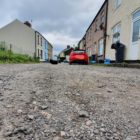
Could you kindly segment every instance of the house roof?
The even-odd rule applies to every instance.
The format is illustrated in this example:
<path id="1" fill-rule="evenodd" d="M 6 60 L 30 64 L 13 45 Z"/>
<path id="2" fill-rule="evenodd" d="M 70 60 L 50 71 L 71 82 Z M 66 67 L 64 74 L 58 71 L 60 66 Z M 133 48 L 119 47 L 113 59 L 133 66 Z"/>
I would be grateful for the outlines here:
<path id="1" fill-rule="evenodd" d="M 10 25 L 11 24 L 16 23 L 16 22 L 21 24 L 30 30 L 35 31 L 34 29 L 29 27 L 19 20 L 17 19 L 14 20 L 6 25 L 0 28 L 1 29 L 2 29 Z"/>
<path id="2" fill-rule="evenodd" d="M 109 0 L 105 0 L 98 12 L 93 20 L 90 25 L 87 29 L 86 32 L 87 32 L 92 25 L 96 19 L 97 17 L 100 13 L 104 6 L 108 1 Z"/>
<path id="3" fill-rule="evenodd" d="M 52 47 L 53 48 L 52 44 L 45 38 L 42 34 L 31 27 L 29 27 L 19 20 L 17 19 L 14 20 L 8 24 L 0 28 L 1 29 L 5 28 L 5 27 L 9 26 L 9 25 L 14 23 L 17 22 L 23 25 L 24 26 L 26 27 L 24 28 L 28 28 L 28 29 L 38 33 L 39 34 L 49 43 Z"/>
<path id="4" fill-rule="evenodd" d="M 66 53 L 74 49 L 71 47 L 69 48 L 67 48 L 63 50 L 58 54 L 60 55 L 62 53 Z"/>

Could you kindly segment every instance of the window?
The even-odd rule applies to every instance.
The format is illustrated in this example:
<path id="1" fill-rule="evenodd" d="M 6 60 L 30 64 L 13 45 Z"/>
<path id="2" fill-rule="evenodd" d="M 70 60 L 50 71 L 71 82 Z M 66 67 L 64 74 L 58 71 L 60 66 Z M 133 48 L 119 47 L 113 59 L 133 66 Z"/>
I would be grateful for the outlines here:
<path id="1" fill-rule="evenodd" d="M 38 48 L 38 57 L 40 57 L 40 52 Z"/>
<path id="2" fill-rule="evenodd" d="M 96 41 L 94 44 L 93 52 L 96 54 Z"/>
<path id="3" fill-rule="evenodd" d="M 97 32 L 98 28 L 98 19 L 96 19 L 95 24 L 95 32 Z"/>
<path id="4" fill-rule="evenodd" d="M 92 31 L 92 26 L 90 29 L 90 39 L 91 41 Z"/>
<path id="5" fill-rule="evenodd" d="M 39 35 L 37 36 L 38 38 L 38 46 L 39 44 Z"/>
<path id="6" fill-rule="evenodd" d="M 41 60 L 43 57 L 43 51 L 41 49 L 41 55 L 40 53 L 41 56 Z"/>
<path id="7" fill-rule="evenodd" d="M 42 45 L 42 37 L 41 39 L 41 47 Z"/>
<path id="8" fill-rule="evenodd" d="M 87 48 L 87 51 L 86 51 L 89 57 L 90 55 L 91 57 L 92 52 L 91 51 L 91 47 Z"/>
<path id="9" fill-rule="evenodd" d="M 102 56 L 104 53 L 104 39 L 100 39 L 99 42 L 98 52 L 98 56 Z"/>
<path id="10" fill-rule="evenodd" d="M 137 42 L 140 36 L 140 19 L 138 20 L 133 23 L 133 33 L 132 42 Z"/>
<path id="11" fill-rule="evenodd" d="M 140 18 L 140 10 L 136 12 L 133 14 L 133 20 L 137 18 Z"/>
<path id="12" fill-rule="evenodd" d="M 103 14 L 101 17 L 101 24 L 105 22 L 105 16 Z"/>
<path id="13" fill-rule="evenodd" d="M 115 9 L 117 9 L 121 4 L 121 0 L 115 0 Z"/>
<path id="14" fill-rule="evenodd" d="M 116 42 L 120 41 L 120 36 L 121 24 L 120 23 L 116 25 L 115 25 L 112 30 L 113 38 L 112 43 L 116 43 Z"/>
<path id="15" fill-rule="evenodd" d="M 140 10 L 136 12 L 133 14 L 133 29 L 132 42 L 137 42 L 140 36 Z"/>
<path id="16" fill-rule="evenodd" d="M 101 24 L 105 22 L 105 14 L 104 9 L 101 14 Z"/>
<path id="17" fill-rule="evenodd" d="M 90 29 L 88 32 L 88 38 L 90 41 Z"/>

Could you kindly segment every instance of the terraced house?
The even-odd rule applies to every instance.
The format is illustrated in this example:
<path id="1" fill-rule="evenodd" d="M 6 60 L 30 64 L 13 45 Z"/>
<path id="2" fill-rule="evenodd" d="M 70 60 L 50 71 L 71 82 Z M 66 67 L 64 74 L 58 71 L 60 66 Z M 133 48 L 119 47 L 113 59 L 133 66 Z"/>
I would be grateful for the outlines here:
<path id="1" fill-rule="evenodd" d="M 47 61 L 47 60 L 52 58 L 52 55 L 53 47 L 44 36 L 39 33 L 38 31 L 34 30 L 29 22 L 22 23 L 22 22 L 16 19 L 17 20 L 15 20 L 7 25 L 1 28 L 0 29 L 0 43 L 3 43 L 7 49 L 9 49 L 15 53 L 24 54 L 26 54 L 32 57 L 36 57 L 40 59 L 40 61 Z M 50 48 L 51 45 L 51 50 Z"/>
<path id="2" fill-rule="evenodd" d="M 86 43 L 85 39 L 86 35 L 84 35 L 84 36 L 78 43 L 78 48 L 81 50 L 86 50 Z"/>
<path id="3" fill-rule="evenodd" d="M 85 44 L 87 52 L 89 56 L 90 57 L 94 57 L 95 60 L 99 61 L 103 61 L 105 57 L 105 52 L 106 36 L 107 19 L 107 14 L 108 0 L 105 0 L 105 1 L 97 14 L 88 28 L 86 32 L 85 39 Z"/>
<path id="4" fill-rule="evenodd" d="M 106 41 L 106 58 L 108 58 L 112 60 L 115 60 L 115 50 L 112 50 L 111 48 L 111 44 L 116 42 L 119 41 L 125 45 L 126 46 L 125 51 L 125 55 L 124 59 L 127 61 L 136 61 L 140 60 L 140 0 L 109 0 L 108 3 L 108 12 L 107 31 L 107 36 L 108 34 Z"/>

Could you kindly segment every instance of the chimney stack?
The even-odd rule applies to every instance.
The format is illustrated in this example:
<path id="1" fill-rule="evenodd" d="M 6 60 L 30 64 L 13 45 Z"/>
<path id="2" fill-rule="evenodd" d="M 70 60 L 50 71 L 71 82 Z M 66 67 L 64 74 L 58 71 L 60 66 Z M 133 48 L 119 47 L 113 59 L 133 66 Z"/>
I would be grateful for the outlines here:
<path id="1" fill-rule="evenodd" d="M 24 24 L 31 28 L 32 26 L 30 22 L 29 21 L 25 21 Z"/>

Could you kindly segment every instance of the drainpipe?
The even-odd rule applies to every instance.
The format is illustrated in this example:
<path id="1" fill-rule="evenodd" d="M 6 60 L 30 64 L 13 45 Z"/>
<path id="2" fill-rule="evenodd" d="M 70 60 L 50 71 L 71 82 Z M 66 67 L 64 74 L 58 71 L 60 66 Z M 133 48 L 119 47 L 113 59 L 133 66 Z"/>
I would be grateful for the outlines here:
<path id="1" fill-rule="evenodd" d="M 106 20 L 104 32 L 104 58 L 105 60 L 106 47 L 107 33 L 107 27 L 108 13 L 108 8 L 109 0 L 106 0 L 107 5 L 106 6 Z"/>

